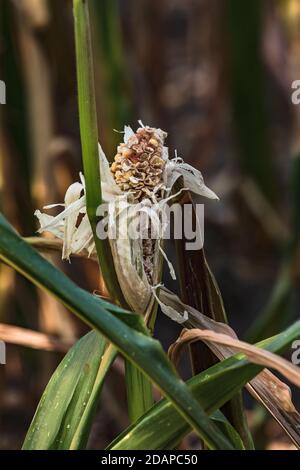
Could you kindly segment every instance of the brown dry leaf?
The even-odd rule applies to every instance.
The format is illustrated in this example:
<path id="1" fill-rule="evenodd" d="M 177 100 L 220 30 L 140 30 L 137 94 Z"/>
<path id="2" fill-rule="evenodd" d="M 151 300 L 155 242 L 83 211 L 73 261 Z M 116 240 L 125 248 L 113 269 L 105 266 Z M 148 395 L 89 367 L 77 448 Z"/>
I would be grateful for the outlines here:
<path id="1" fill-rule="evenodd" d="M 234 330 L 227 325 L 220 322 L 216 322 L 202 314 L 195 309 L 182 303 L 176 295 L 164 288 L 161 288 L 159 295 L 161 301 L 166 307 L 183 316 L 184 312 L 188 312 L 189 319 L 184 325 L 190 329 L 185 329 L 175 344 L 171 346 L 169 353 L 172 359 L 176 362 L 183 347 L 190 342 L 200 340 L 204 341 L 216 356 L 221 360 L 231 356 L 237 351 L 244 353 L 248 357 L 250 361 L 260 365 L 271 367 L 277 370 L 292 382 L 299 386 L 300 382 L 300 369 L 291 364 L 283 358 L 244 342 L 238 340 Z M 297 447 L 300 448 L 300 416 L 292 403 L 290 388 L 267 369 L 265 369 L 246 385 L 246 387 L 253 397 L 263 404 L 290 437 Z"/>
<path id="2" fill-rule="evenodd" d="M 0 323 L 0 337 L 5 343 L 9 343 L 23 346 L 35 349 L 47 351 L 53 351 L 66 353 L 73 345 L 75 341 L 74 338 L 59 338 L 39 332 L 18 327 Z"/>
<path id="3" fill-rule="evenodd" d="M 275 451 L 279 451 L 277 450 L 284 451 L 288 451 L 297 450 L 297 448 L 292 444 L 280 441 L 273 441 L 267 446 L 266 450 Z"/>
<path id="4" fill-rule="evenodd" d="M 290 381 L 300 388 L 300 369 L 283 358 L 270 352 L 247 343 L 231 337 L 227 334 L 219 333 L 209 330 L 196 328 L 198 329 L 184 329 L 179 338 L 171 347 L 169 351 L 172 360 L 177 359 L 178 354 L 184 345 L 200 340 L 209 343 L 219 344 L 230 348 L 230 355 L 233 352 L 240 352 L 245 354 L 251 362 L 260 365 L 270 367 L 278 371 Z"/>
<path id="5" fill-rule="evenodd" d="M 253 397 L 263 404 L 291 439 L 296 446 L 300 449 L 300 438 L 299 434 L 300 426 L 300 417 L 291 400 L 291 392 L 289 387 L 281 381 L 269 371 L 266 369 L 245 386 Z"/>

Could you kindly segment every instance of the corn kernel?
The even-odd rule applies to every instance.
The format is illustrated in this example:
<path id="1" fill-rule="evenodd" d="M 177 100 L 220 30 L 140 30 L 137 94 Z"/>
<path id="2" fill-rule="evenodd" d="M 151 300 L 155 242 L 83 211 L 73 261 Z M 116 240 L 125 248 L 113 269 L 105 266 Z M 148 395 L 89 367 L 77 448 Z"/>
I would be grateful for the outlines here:
<path id="1" fill-rule="evenodd" d="M 134 152 L 130 149 L 126 148 L 124 148 L 122 152 L 123 157 L 126 158 L 131 157 L 133 153 Z"/>
<path id="2" fill-rule="evenodd" d="M 111 171 L 114 173 L 117 171 L 119 166 L 118 165 L 116 162 L 113 162 L 111 166 Z"/>
<path id="3" fill-rule="evenodd" d="M 153 138 L 152 137 L 149 141 L 149 145 L 151 145 L 153 147 L 157 148 L 159 144 L 157 140 Z"/>

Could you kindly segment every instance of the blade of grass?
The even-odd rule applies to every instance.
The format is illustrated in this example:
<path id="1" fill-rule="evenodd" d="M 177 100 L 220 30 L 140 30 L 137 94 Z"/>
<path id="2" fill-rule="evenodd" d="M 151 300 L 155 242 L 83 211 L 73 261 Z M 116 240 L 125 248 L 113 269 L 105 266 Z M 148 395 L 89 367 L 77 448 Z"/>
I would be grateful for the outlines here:
<path id="1" fill-rule="evenodd" d="M 232 449 L 232 445 L 211 421 L 191 393 L 186 385 L 177 375 L 175 370 L 168 360 L 159 342 L 144 334 L 132 328 L 132 321 L 141 321 L 141 316 L 125 312 L 121 315 L 122 310 L 111 306 L 109 311 L 106 303 L 88 293 L 77 286 L 61 272 L 43 258 L 17 235 L 4 218 L 0 214 L 0 259 L 15 269 L 36 285 L 46 290 L 54 296 L 72 312 L 114 344 L 123 355 L 132 362 L 149 378 L 155 383 L 165 396 L 170 399 L 178 411 L 210 448 L 215 449 Z M 129 321 L 131 325 L 125 323 Z M 118 312 L 113 314 L 111 311 Z"/>
<path id="2" fill-rule="evenodd" d="M 105 377 L 117 353 L 115 348 L 107 343 L 98 332 L 92 331 L 78 341 L 69 351 L 52 376 L 43 394 L 23 444 L 23 449 L 32 450 L 83 449 L 86 445 L 97 406 Z"/>
<path id="3" fill-rule="evenodd" d="M 107 373 L 109 370 L 117 355 L 117 349 L 111 344 L 109 344 L 103 355 L 101 359 L 101 364 L 98 370 L 97 376 L 90 395 L 90 407 L 86 406 L 83 414 L 81 418 L 80 425 L 78 426 L 70 444 L 70 450 L 75 450 L 85 448 L 86 446 L 89 434 L 92 424 L 92 420 L 96 411 L 97 406 L 100 392 Z"/>

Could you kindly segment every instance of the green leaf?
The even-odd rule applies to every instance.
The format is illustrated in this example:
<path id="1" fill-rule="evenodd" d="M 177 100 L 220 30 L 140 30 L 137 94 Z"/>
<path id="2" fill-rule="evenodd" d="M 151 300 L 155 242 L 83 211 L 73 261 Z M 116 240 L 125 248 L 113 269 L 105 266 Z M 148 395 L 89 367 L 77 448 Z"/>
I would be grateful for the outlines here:
<path id="1" fill-rule="evenodd" d="M 23 449 L 30 450 L 71 449 L 83 449 L 86 445 L 87 441 L 105 377 L 117 353 L 116 349 L 109 345 L 99 333 L 92 331 L 82 338 L 71 348 L 54 373 L 43 394 L 23 444 Z"/>
<path id="2" fill-rule="evenodd" d="M 191 431 L 190 426 L 185 422 L 174 408 L 170 401 L 163 399 L 151 408 L 136 424 L 131 426 L 120 435 L 110 444 L 109 449 L 116 450 L 149 450 L 168 449 L 176 447 L 187 433 Z M 215 412 L 236 394 L 242 387 L 259 373 L 263 368 L 254 364 L 249 363 L 242 354 L 237 354 L 215 365 L 191 379 L 187 383 L 191 391 L 208 414 Z M 285 331 L 277 336 L 257 344 L 273 352 L 281 352 L 300 335 L 300 320 Z M 163 422 L 164 432 L 160 431 Z"/>
<path id="3" fill-rule="evenodd" d="M 77 286 L 61 272 L 43 258 L 20 238 L 8 225 L 4 218 L 0 214 L 0 258 L 21 273 L 35 284 L 51 293 L 83 321 L 103 334 L 107 340 L 111 341 L 124 355 L 128 359 L 136 365 L 145 373 L 171 401 L 177 410 L 211 449 L 229 449 L 233 448 L 228 440 L 211 421 L 189 390 L 185 383 L 180 379 L 165 354 L 159 342 L 128 326 L 125 322 L 131 314 L 125 314 L 124 318 L 118 313 L 112 313 L 103 306 L 108 304 L 101 301 Z"/>

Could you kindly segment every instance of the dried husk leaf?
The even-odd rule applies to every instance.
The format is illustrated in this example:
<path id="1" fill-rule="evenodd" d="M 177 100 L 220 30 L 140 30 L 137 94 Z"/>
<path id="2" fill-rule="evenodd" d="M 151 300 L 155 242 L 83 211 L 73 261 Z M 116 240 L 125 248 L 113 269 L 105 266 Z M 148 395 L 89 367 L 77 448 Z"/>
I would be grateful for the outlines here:
<path id="1" fill-rule="evenodd" d="M 159 296 L 161 302 L 166 305 L 179 315 L 183 317 L 184 311 L 188 313 L 188 319 L 184 324 L 188 329 L 183 331 L 182 335 L 179 339 L 170 349 L 170 353 L 175 362 L 178 360 L 178 355 L 183 346 L 191 341 L 203 340 L 216 356 L 221 360 L 231 356 L 237 351 L 246 354 L 250 361 L 258 364 L 274 368 L 284 375 L 293 383 L 299 386 L 300 382 L 300 372 L 298 368 L 284 359 L 254 346 L 238 340 L 234 330 L 227 325 L 220 322 L 216 322 L 200 313 L 195 309 L 182 303 L 176 295 L 164 288 L 161 288 Z M 300 416 L 291 400 L 291 389 L 267 369 L 264 369 L 261 373 L 256 376 L 246 387 L 251 394 L 265 406 L 290 437 L 297 447 L 300 448 Z"/>
<path id="2" fill-rule="evenodd" d="M 151 289 L 142 265 L 142 257 L 141 253 L 137 257 L 138 251 L 133 249 L 134 244 L 133 240 L 128 237 L 128 221 L 126 217 L 122 217 L 122 215 L 116 216 L 120 236 L 115 239 L 110 239 L 110 244 L 114 261 L 114 264 L 118 279 L 121 288 L 126 301 L 133 311 L 142 314 L 144 314 L 151 300 Z"/>
<path id="3" fill-rule="evenodd" d="M 175 272 L 162 248 L 164 225 L 159 215 L 171 198 L 172 188 L 178 178 L 182 177 L 186 188 L 197 194 L 210 198 L 217 199 L 216 195 L 205 185 L 201 173 L 177 157 L 170 159 L 168 149 L 163 143 L 167 135 L 163 130 L 145 126 L 140 122 L 141 127 L 135 132 L 127 125 L 124 129 L 124 141 L 119 147 L 114 163 L 110 165 L 100 145 L 99 146 L 99 162 L 101 177 L 102 202 L 116 204 L 116 210 L 113 217 L 108 218 L 108 230 L 118 223 L 119 237 L 109 237 L 117 277 L 124 296 L 132 310 L 146 315 L 156 300 L 152 290 L 160 281 L 162 256 L 166 259 L 173 279 L 175 278 Z M 84 178 L 81 174 L 81 183 L 74 183 L 67 191 L 64 204 L 48 205 L 48 209 L 62 205 L 64 209 L 57 217 L 35 211 L 41 226 L 39 232 L 48 231 L 63 240 L 63 258 L 69 260 L 71 255 L 86 252 L 92 257 L 96 251 L 92 232 L 86 212 L 85 189 Z M 148 213 L 152 220 L 156 219 L 154 224 L 157 233 L 153 240 L 146 236 L 139 240 L 132 239 L 128 233 L 127 228 L 130 221 L 119 212 L 117 204 L 121 201 L 126 202 L 135 209 L 137 218 L 141 212 Z"/>
<path id="4" fill-rule="evenodd" d="M 178 339 L 171 347 L 169 351 L 169 355 L 173 361 L 177 361 L 179 355 L 183 346 L 187 344 L 201 340 L 207 343 L 212 343 L 216 345 L 228 346 L 228 351 L 230 355 L 236 352 L 240 352 L 246 355 L 250 362 L 260 365 L 270 367 L 276 370 L 297 386 L 300 387 L 300 369 L 283 358 L 270 352 L 234 338 L 227 335 L 210 330 L 196 328 L 194 329 L 184 329 Z"/>

